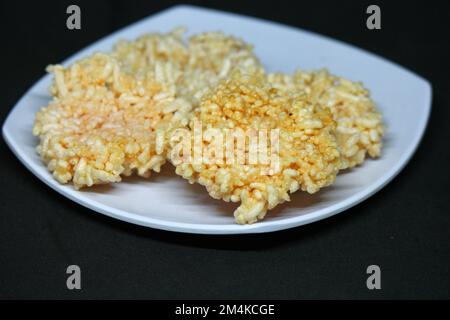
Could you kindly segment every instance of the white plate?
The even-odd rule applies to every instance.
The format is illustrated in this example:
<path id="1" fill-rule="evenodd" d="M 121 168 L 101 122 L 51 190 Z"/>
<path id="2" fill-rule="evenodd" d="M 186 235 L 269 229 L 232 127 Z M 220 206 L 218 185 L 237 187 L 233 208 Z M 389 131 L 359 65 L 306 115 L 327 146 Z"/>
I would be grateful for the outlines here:
<path id="1" fill-rule="evenodd" d="M 383 113 L 387 127 L 382 157 L 377 160 L 366 161 L 362 166 L 339 175 L 335 184 L 312 196 L 301 192 L 292 195 L 292 201 L 280 206 L 268 214 L 264 221 L 251 225 L 236 225 L 232 213 L 235 206 L 209 197 L 203 187 L 189 185 L 185 180 L 174 175 L 170 164 L 165 166 L 164 172 L 149 179 L 132 178 L 111 186 L 99 186 L 79 192 L 70 185 L 61 185 L 54 180 L 36 153 L 37 140 L 31 133 L 35 112 L 47 103 L 50 97 L 47 92 L 51 79 L 48 75 L 39 80 L 19 101 L 9 115 L 3 127 L 4 138 L 12 150 L 26 167 L 50 187 L 72 200 L 100 213 L 135 224 L 161 229 L 182 232 L 212 234 L 230 234 L 267 232 L 290 228 L 329 217 L 357 204 L 377 192 L 399 173 L 414 153 L 425 130 L 431 107 L 431 86 L 426 80 L 399 66 L 367 52 L 331 39 L 297 29 L 253 18 L 188 6 L 177 6 L 136 23 L 99 41 L 69 58 L 64 64 L 68 64 L 95 51 L 107 51 L 120 38 L 132 39 L 144 33 L 154 31 L 164 32 L 181 25 L 187 27 L 190 33 L 219 30 L 242 38 L 255 46 L 257 54 L 269 71 L 293 72 L 296 68 L 308 69 L 327 68 L 333 73 L 355 80 L 361 80 L 371 90 L 372 96 Z"/>

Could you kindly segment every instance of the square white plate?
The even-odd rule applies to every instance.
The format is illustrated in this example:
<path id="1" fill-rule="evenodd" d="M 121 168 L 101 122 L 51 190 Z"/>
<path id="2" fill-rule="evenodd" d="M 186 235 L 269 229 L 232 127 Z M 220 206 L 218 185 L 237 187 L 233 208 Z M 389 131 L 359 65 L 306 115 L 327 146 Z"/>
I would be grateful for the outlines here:
<path id="1" fill-rule="evenodd" d="M 383 113 L 386 129 L 382 157 L 377 160 L 369 160 L 359 167 L 339 175 L 335 184 L 312 196 L 299 191 L 292 195 L 292 201 L 280 206 L 268 214 L 265 220 L 256 224 L 243 226 L 235 224 L 233 216 L 234 205 L 210 198 L 202 186 L 189 185 L 187 181 L 175 175 L 170 164 L 166 165 L 163 173 L 149 179 L 131 178 L 111 186 L 99 186 L 79 192 L 70 185 L 62 185 L 54 180 L 35 151 L 37 140 L 31 133 L 35 113 L 50 100 L 48 90 L 51 80 L 49 75 L 44 76 L 24 95 L 11 111 L 3 127 L 3 135 L 10 148 L 24 165 L 50 187 L 72 200 L 103 214 L 132 223 L 160 229 L 190 233 L 225 234 L 270 232 L 310 223 L 338 213 L 364 200 L 379 190 L 398 174 L 414 153 L 425 130 L 431 107 L 431 86 L 426 80 L 401 67 L 365 51 L 316 34 L 258 19 L 189 6 L 178 6 L 150 17 L 112 34 L 70 57 L 64 64 L 68 64 L 95 51 L 108 51 L 119 38 L 133 39 L 146 32 L 166 32 L 177 26 L 187 26 L 189 34 L 207 31 L 220 31 L 240 37 L 255 46 L 256 53 L 269 71 L 293 72 L 296 68 L 309 69 L 328 68 L 330 72 L 355 80 L 361 81 L 371 90 L 372 96 Z"/>

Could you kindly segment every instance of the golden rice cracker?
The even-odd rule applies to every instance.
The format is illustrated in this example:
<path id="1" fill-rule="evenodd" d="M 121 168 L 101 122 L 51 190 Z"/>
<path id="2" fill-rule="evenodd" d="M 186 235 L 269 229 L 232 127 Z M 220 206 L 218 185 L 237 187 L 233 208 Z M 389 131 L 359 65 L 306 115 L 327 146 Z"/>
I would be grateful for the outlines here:
<path id="1" fill-rule="evenodd" d="M 189 60 L 184 71 L 179 88 L 179 94 L 197 105 L 203 95 L 211 87 L 215 86 L 221 79 L 226 79 L 235 69 L 247 74 L 264 73 L 262 66 L 253 51 L 253 46 L 236 37 L 225 34 L 221 32 L 204 32 L 190 37 L 187 44 L 189 55 Z"/>
<path id="2" fill-rule="evenodd" d="M 382 138 L 384 130 L 381 113 L 377 109 L 374 102 L 370 97 L 369 91 L 359 82 L 352 82 L 343 78 L 332 75 L 325 70 L 309 72 L 298 71 L 292 76 L 280 74 L 272 74 L 268 76 L 269 80 L 273 85 L 281 90 L 292 90 L 296 88 L 307 93 L 309 100 L 313 103 L 317 102 L 326 107 L 330 110 L 337 124 L 336 136 L 342 159 L 342 169 L 350 168 L 360 164 L 365 160 L 367 154 L 371 157 L 375 158 L 380 156 L 382 145 Z"/>
<path id="3" fill-rule="evenodd" d="M 57 181 L 64 183 L 72 182 L 75 188 L 120 181 L 122 175 L 128 175 L 134 172 L 142 176 L 148 176 L 151 170 L 158 172 L 166 160 L 166 151 L 163 143 L 157 144 L 161 139 L 159 132 L 185 122 L 185 114 L 191 108 L 179 103 L 162 85 L 150 77 L 137 78 L 122 72 L 119 63 L 108 55 L 98 53 L 77 62 L 66 68 L 58 65 L 47 68 L 54 74 L 54 83 L 50 90 L 54 97 L 49 104 L 37 113 L 32 133 L 40 138 L 37 150 Z"/>
<path id="4" fill-rule="evenodd" d="M 170 138 L 169 158 L 176 167 L 176 173 L 193 183 L 204 185 L 212 198 L 241 203 L 234 213 L 236 221 L 241 224 L 252 223 L 264 218 L 266 212 L 281 203 L 290 199 L 289 194 L 300 189 L 309 193 L 314 193 L 333 182 L 340 166 L 340 158 L 335 138 L 332 132 L 335 128 L 335 123 L 329 111 L 318 104 L 313 104 L 308 101 L 305 94 L 297 92 L 282 92 L 269 84 L 264 76 L 258 75 L 247 76 L 239 72 L 234 72 L 229 79 L 223 80 L 203 97 L 190 122 L 189 129 L 179 129 L 181 133 Z"/>

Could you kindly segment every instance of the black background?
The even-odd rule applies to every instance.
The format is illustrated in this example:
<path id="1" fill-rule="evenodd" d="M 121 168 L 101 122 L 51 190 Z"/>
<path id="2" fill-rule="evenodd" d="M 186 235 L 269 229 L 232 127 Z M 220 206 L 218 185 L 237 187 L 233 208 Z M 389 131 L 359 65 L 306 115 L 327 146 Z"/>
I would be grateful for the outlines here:
<path id="1" fill-rule="evenodd" d="M 296 2 L 228 1 L 218 2 L 196 1 L 195 4 L 273 20 L 330 36 L 369 50 L 406 67 L 428 79 L 433 85 L 433 110 L 427 131 L 415 156 L 397 178 L 381 191 L 361 204 L 343 213 L 320 222 L 290 230 L 270 234 L 237 236 L 201 236 L 172 233 L 131 225 L 93 212 L 72 202 L 48 188 L 23 167 L 1 139 L 0 206 L 0 298 L 236 298 L 270 299 L 327 298 L 450 298 L 450 222 L 449 215 L 450 113 L 449 56 L 450 7 L 443 1 L 429 1 L 419 4 L 404 1 L 374 2 L 382 8 L 382 30 L 370 31 L 365 27 L 367 1 L 300 1 Z M 0 3 L 1 74 L 0 119 L 2 123 L 10 109 L 32 84 L 41 77 L 47 64 L 61 61 L 73 53 L 111 32 L 174 4 L 161 1 L 9 1 Z M 82 31 L 68 31 L 65 26 L 66 16 L 65 9 L 69 4 L 79 4 L 82 12 Z M 66 266 L 76 264 L 82 268 L 82 290 L 69 291 L 66 287 Z M 382 272 L 382 290 L 369 291 L 366 287 L 366 267 L 372 264 L 380 265 Z"/>

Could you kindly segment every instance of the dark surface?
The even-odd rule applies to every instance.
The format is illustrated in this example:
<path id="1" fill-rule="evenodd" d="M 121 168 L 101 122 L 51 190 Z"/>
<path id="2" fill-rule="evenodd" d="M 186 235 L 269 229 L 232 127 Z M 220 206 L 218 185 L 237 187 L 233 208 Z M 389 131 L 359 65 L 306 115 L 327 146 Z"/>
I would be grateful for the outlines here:
<path id="1" fill-rule="evenodd" d="M 227 1 L 214 5 L 199 0 L 196 4 L 261 17 L 324 34 L 362 47 L 403 65 L 430 80 L 434 91 L 433 111 L 425 137 L 413 159 L 396 179 L 376 195 L 344 213 L 314 224 L 271 234 L 244 236 L 198 236 L 165 232 L 131 225 L 93 212 L 72 202 L 48 188 L 23 167 L 2 140 L 0 144 L 1 164 L 0 189 L 0 298 L 332 298 L 450 298 L 449 141 L 450 96 L 449 57 L 450 8 L 442 1 L 426 2 L 427 6 L 406 2 L 378 3 L 382 10 L 382 30 L 370 31 L 365 27 L 367 1 L 300 2 L 295 8 L 292 2 L 274 4 L 245 1 Z M 58 62 L 87 45 L 117 29 L 171 5 L 161 1 L 129 1 L 120 2 L 94 1 L 33 1 L 13 1 L 0 4 L 0 26 L 2 67 L 0 105 L 0 118 L 2 123 L 10 109 L 31 85 L 42 76 L 47 63 Z M 65 8 L 72 3 L 80 4 L 82 12 L 82 31 L 70 31 L 65 28 Z M 382 272 L 382 291 L 369 291 L 366 287 L 366 267 L 372 264 L 380 265 Z M 76 264 L 82 268 L 82 291 L 66 290 L 66 266 Z"/>

